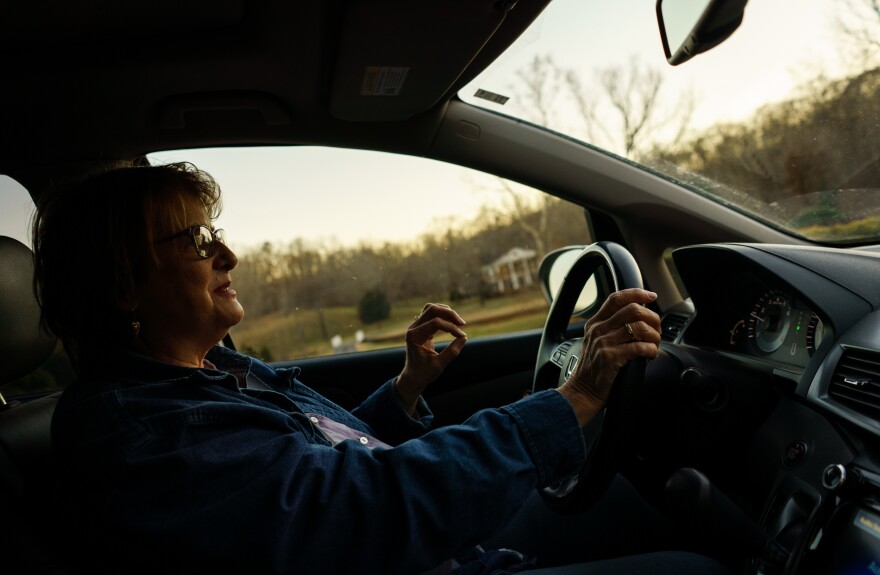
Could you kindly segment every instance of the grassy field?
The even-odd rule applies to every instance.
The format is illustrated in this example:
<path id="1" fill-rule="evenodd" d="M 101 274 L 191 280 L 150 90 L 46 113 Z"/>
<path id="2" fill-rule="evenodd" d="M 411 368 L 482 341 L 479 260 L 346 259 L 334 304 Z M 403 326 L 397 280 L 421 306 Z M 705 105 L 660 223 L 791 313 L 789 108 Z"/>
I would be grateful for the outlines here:
<path id="1" fill-rule="evenodd" d="M 405 301 L 392 303 L 391 317 L 381 322 L 364 326 L 360 321 L 355 307 L 324 308 L 320 311 L 302 309 L 286 315 L 275 314 L 244 321 L 232 330 L 232 336 L 238 349 L 270 361 L 327 355 L 334 353 L 329 338 L 335 335 L 342 336 L 346 351 L 378 349 L 403 345 L 406 330 L 423 306 L 424 301 Z M 468 324 L 463 329 L 471 338 L 543 327 L 548 307 L 539 290 L 530 290 L 509 296 L 490 299 L 481 303 L 478 298 L 458 302 L 453 306 Z M 366 338 L 360 343 L 355 343 L 355 333 L 362 329 Z M 320 324 L 322 314 L 328 337 L 323 335 Z M 438 337 L 439 342 L 450 338 Z"/>

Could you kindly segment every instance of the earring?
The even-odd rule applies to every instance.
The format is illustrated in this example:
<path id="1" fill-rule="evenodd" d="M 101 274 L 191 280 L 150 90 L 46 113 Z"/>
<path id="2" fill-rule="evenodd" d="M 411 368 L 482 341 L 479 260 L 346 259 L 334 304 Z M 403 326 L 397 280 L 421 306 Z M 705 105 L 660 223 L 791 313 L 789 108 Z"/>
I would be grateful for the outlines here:
<path id="1" fill-rule="evenodd" d="M 130 323 L 130 325 L 132 336 L 136 338 L 138 335 L 140 330 L 141 324 L 140 322 L 136 320 L 134 316 L 135 308 L 133 307 L 131 311 L 132 320 Z"/>

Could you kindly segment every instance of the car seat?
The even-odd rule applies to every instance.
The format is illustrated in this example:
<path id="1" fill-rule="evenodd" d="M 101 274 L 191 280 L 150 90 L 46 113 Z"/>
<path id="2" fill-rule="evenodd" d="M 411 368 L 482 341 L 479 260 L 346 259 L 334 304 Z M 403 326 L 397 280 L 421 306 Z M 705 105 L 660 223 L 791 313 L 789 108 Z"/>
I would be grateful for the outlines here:
<path id="1" fill-rule="evenodd" d="M 0 236 L 0 363 L 0 504 L 3 508 L 0 512 L 0 573 L 66 573 L 51 559 L 49 535 L 54 526 L 49 512 L 54 475 L 50 429 L 52 415 L 59 393 L 27 401 L 7 401 L 2 398 L 3 386 L 37 369 L 51 354 L 57 343 L 57 338 L 40 330 L 39 322 L 40 311 L 33 293 L 33 255 L 29 248 L 13 238 Z"/>

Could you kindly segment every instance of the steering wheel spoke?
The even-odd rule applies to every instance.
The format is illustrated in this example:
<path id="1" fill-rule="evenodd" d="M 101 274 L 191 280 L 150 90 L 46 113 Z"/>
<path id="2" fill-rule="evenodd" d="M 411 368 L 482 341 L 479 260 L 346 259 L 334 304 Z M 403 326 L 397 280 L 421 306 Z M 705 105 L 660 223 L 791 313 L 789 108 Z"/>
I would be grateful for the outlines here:
<path id="1" fill-rule="evenodd" d="M 559 369 L 559 377 L 557 386 L 562 384 L 571 373 L 579 360 L 579 350 L 582 348 L 583 338 L 574 338 L 562 342 L 557 346 L 550 357 L 550 362 Z"/>

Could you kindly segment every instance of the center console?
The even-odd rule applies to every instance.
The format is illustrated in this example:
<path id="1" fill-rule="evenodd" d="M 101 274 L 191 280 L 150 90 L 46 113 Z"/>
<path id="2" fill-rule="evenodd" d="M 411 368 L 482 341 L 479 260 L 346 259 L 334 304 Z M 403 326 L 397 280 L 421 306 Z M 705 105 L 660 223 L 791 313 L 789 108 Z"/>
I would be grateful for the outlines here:
<path id="1" fill-rule="evenodd" d="M 683 522 L 709 540 L 722 542 L 740 557 L 751 557 L 744 572 L 750 575 L 880 575 L 880 475 L 855 465 L 846 466 L 835 464 L 828 466 L 822 474 L 822 492 L 792 475 L 781 481 L 760 523 L 747 515 L 697 470 L 688 468 L 677 470 L 666 485 L 667 504 Z"/>
<path id="2" fill-rule="evenodd" d="M 791 572 L 818 575 L 880 574 L 880 476 L 863 468 L 836 464 L 827 466 L 822 479 L 824 487 L 828 490 L 821 506 L 811 522 L 802 546 L 791 565 Z"/>

